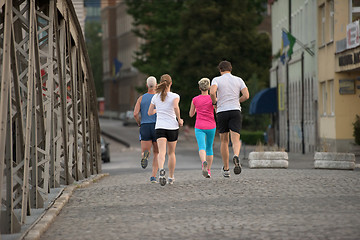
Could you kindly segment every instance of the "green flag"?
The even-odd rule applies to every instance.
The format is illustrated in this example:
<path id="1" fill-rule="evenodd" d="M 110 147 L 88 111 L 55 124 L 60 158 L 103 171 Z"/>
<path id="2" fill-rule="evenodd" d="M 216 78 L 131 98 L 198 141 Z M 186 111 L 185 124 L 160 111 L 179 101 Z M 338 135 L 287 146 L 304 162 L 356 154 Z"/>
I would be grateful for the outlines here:
<path id="1" fill-rule="evenodd" d="M 293 47 L 296 41 L 296 38 L 292 35 L 290 34 L 292 33 L 287 32 L 287 37 L 288 39 L 290 44 L 289 45 L 289 49 L 287 53 L 287 54 L 290 58 L 293 52 Z"/>

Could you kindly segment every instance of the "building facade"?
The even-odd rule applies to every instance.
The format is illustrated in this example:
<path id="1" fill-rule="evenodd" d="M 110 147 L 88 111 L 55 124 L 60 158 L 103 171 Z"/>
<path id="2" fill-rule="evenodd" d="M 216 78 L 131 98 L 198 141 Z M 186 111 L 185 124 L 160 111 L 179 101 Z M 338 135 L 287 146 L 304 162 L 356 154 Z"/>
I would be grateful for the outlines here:
<path id="1" fill-rule="evenodd" d="M 106 111 L 115 111 L 118 109 L 117 90 L 119 86 L 118 82 L 117 82 L 113 73 L 113 59 L 116 58 L 117 54 L 116 29 L 116 21 L 113 20 L 116 19 L 116 8 L 115 4 L 111 5 L 108 5 L 101 10 L 102 36 L 102 47 L 103 69 L 103 82 L 104 86 L 105 108 Z"/>
<path id="2" fill-rule="evenodd" d="M 103 5 L 102 6 L 101 14 L 103 34 L 103 77 L 104 87 L 105 109 L 105 115 L 109 115 L 117 118 L 122 113 L 133 109 L 139 94 L 136 89 L 138 87 L 144 84 L 145 75 L 141 74 L 133 65 L 136 50 L 140 48 L 141 40 L 132 33 L 132 25 L 133 19 L 126 11 L 126 4 L 122 1 L 110 1 Z"/>
<path id="3" fill-rule="evenodd" d="M 116 9 L 116 15 L 117 29 L 116 33 L 118 50 L 116 56 L 118 61 L 121 62 L 122 66 L 118 75 L 117 80 L 120 85 L 118 92 L 119 111 L 122 112 L 133 109 L 139 94 L 136 89 L 138 87 L 144 85 L 146 76 L 140 72 L 132 65 L 135 59 L 135 53 L 140 47 L 142 40 L 136 36 L 132 31 L 132 26 L 133 18 L 126 11 L 126 5 L 123 1 L 118 3 Z"/>
<path id="4" fill-rule="evenodd" d="M 360 53 L 359 30 L 360 6 L 360 2 L 353 0 L 318 0 L 317 4 L 318 20 L 317 18 L 318 36 L 319 40 L 317 44 L 318 52 L 319 104 L 319 135 L 321 142 L 321 146 L 324 150 L 342 152 L 347 152 L 352 151 L 354 145 L 353 124 L 355 120 L 356 114 L 360 115 Z"/>
<path id="5" fill-rule="evenodd" d="M 84 5 L 86 14 L 85 21 L 86 22 L 92 22 L 90 21 L 100 22 L 101 20 L 101 0 L 84 0 Z"/>
<path id="6" fill-rule="evenodd" d="M 78 18 L 79 23 L 81 27 L 83 35 L 85 36 L 85 16 L 86 14 L 84 4 L 84 0 L 79 0 L 77 1 L 73 1 L 73 5 L 77 16 Z"/>
<path id="7" fill-rule="evenodd" d="M 318 97 L 316 44 L 317 40 L 316 15 L 317 17 L 317 0 L 294 1 L 288 0 L 272 1 L 271 7 L 272 25 L 272 55 L 274 56 L 270 73 L 270 87 L 277 87 L 278 110 L 275 127 L 275 142 L 280 147 L 292 152 L 307 153 L 316 151 L 318 143 Z M 287 54 L 288 49 L 283 48 L 283 32 L 291 34 L 296 40 L 291 56 Z"/>

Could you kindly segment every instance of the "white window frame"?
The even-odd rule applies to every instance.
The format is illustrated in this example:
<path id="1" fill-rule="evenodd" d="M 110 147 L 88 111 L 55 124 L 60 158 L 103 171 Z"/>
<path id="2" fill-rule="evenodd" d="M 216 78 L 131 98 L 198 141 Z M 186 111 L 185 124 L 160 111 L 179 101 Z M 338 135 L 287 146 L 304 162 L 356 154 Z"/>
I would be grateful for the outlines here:
<path id="1" fill-rule="evenodd" d="M 333 41 L 334 39 L 334 0 L 330 0 L 328 1 L 329 9 L 329 37 L 330 41 Z"/>
<path id="2" fill-rule="evenodd" d="M 321 18 L 321 37 L 320 35 L 321 41 L 321 45 L 325 45 L 325 26 L 326 20 L 325 9 L 325 5 L 321 5 L 320 8 L 321 14 L 320 12 Z"/>
<path id="3" fill-rule="evenodd" d="M 334 87 L 334 80 L 330 80 L 328 81 L 329 89 L 329 98 L 330 104 L 329 102 L 330 106 L 330 115 L 333 116 L 335 115 L 335 104 Z"/>
<path id="4" fill-rule="evenodd" d="M 303 39 L 305 44 L 307 44 L 309 42 L 308 35 L 308 30 L 307 30 L 309 26 L 308 25 L 308 2 L 305 2 L 304 9 L 304 16 L 303 33 Z"/>
<path id="5" fill-rule="evenodd" d="M 327 116 L 327 94 L 326 81 L 322 82 L 321 81 L 320 85 L 322 100 L 322 116 Z"/>
<path id="6" fill-rule="evenodd" d="M 360 6 L 358 7 L 353 7 L 353 3 L 352 2 L 354 1 L 350 0 L 349 1 L 349 10 L 351 11 L 348 11 L 352 14 L 349 14 L 349 23 L 353 22 L 353 13 L 360 13 Z"/>

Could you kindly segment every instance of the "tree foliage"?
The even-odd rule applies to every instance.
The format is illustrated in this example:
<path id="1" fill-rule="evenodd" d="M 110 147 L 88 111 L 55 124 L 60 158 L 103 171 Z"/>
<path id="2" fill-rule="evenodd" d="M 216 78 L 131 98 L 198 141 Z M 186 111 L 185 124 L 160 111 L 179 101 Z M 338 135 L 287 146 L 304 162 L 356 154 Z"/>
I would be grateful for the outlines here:
<path id="1" fill-rule="evenodd" d="M 259 34 L 256 28 L 262 20 L 263 7 L 267 0 L 201 0 L 173 1 L 169 0 L 153 1 L 135 1 L 127 0 L 129 12 L 134 18 L 137 29 L 135 33 L 146 40 L 137 54 L 135 65 L 141 72 L 158 76 L 168 72 L 173 78 L 173 90 L 181 95 L 180 107 L 182 114 L 186 120 L 192 98 L 199 94 L 197 81 L 204 77 L 212 78 L 219 75 L 217 68 L 218 63 L 222 60 L 229 60 L 233 66 L 233 74 L 241 77 L 249 87 L 249 93 L 255 94 L 251 87 L 257 90 L 267 87 L 269 80 L 269 70 L 271 63 L 271 45 L 269 37 L 265 34 Z M 244 116 L 248 113 L 249 100 L 242 105 Z M 253 122 L 250 117 L 249 123 Z"/>
<path id="2" fill-rule="evenodd" d="M 102 72 L 103 74 L 102 65 L 103 67 L 102 60 L 102 50 L 101 27 L 101 23 L 99 22 L 91 21 L 86 23 L 85 28 L 85 34 L 86 44 L 92 69 L 97 95 L 98 97 L 102 97 L 103 95 L 103 91 Z"/>
<path id="3" fill-rule="evenodd" d="M 172 67 L 173 60 L 176 55 L 180 41 L 179 34 L 180 18 L 182 11 L 184 1 L 180 0 L 125 0 L 128 7 L 128 13 L 134 18 L 134 33 L 145 41 L 144 42 L 136 53 L 136 59 L 133 65 L 145 74 L 152 75 L 158 78 L 164 73 L 168 73 L 171 75 L 170 71 Z"/>

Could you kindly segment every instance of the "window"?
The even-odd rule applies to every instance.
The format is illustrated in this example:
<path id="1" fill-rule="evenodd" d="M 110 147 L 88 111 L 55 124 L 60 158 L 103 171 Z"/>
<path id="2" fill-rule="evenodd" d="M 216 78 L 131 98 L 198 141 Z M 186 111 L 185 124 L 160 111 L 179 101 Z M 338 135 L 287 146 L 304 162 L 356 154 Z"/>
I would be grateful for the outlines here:
<path id="1" fill-rule="evenodd" d="M 304 42 L 304 25 L 306 25 L 302 23 L 304 23 L 303 17 L 304 11 L 302 7 L 300 10 L 298 25 L 299 23 L 299 34 L 300 34 L 299 36 L 302 42 Z"/>
<path id="2" fill-rule="evenodd" d="M 310 14 L 311 18 L 310 16 L 311 21 L 309 23 L 311 24 L 317 21 L 316 19 L 317 13 L 316 14 L 317 8 L 317 2 L 316 0 L 312 0 L 311 4 L 312 4 L 309 11 L 310 11 Z M 308 37 L 310 37 L 310 41 L 315 41 L 317 36 L 315 35 L 317 34 L 316 31 L 316 27 L 311 26 L 313 27 L 309 28 L 311 29 L 311 36 Z"/>
<path id="3" fill-rule="evenodd" d="M 350 3 L 350 9 L 352 14 L 350 16 L 350 22 L 353 22 L 360 19 L 360 0 L 351 0 Z"/>
<path id="4" fill-rule="evenodd" d="M 309 40 L 307 36 L 308 32 L 307 29 L 309 28 L 308 23 L 308 4 L 306 1 L 304 9 L 304 16 L 303 33 L 303 40 L 305 44 L 308 43 Z"/>
<path id="5" fill-rule="evenodd" d="M 329 92 L 330 108 L 330 112 L 331 116 L 334 116 L 335 114 L 334 93 L 334 80 L 331 80 L 327 83 L 329 83 Z"/>
<path id="6" fill-rule="evenodd" d="M 328 1 L 329 11 L 329 31 L 330 37 L 329 35 L 330 41 L 333 41 L 334 37 L 334 2 L 335 1 L 332 0 Z"/>
<path id="7" fill-rule="evenodd" d="M 326 86 L 326 82 L 319 83 L 321 84 L 321 85 L 320 89 L 321 87 L 322 104 L 322 115 L 325 116 L 327 115 L 327 95 Z"/>
<path id="8" fill-rule="evenodd" d="M 103 40 L 108 38 L 108 25 L 107 20 L 104 20 L 102 23 L 102 27 L 103 35 L 102 33 Z"/>
<path id="9" fill-rule="evenodd" d="M 321 19 L 320 34 L 321 34 L 320 37 L 320 41 L 321 45 L 324 45 L 325 43 L 325 6 L 323 5 L 321 6 L 320 7 L 320 13 Z"/>

